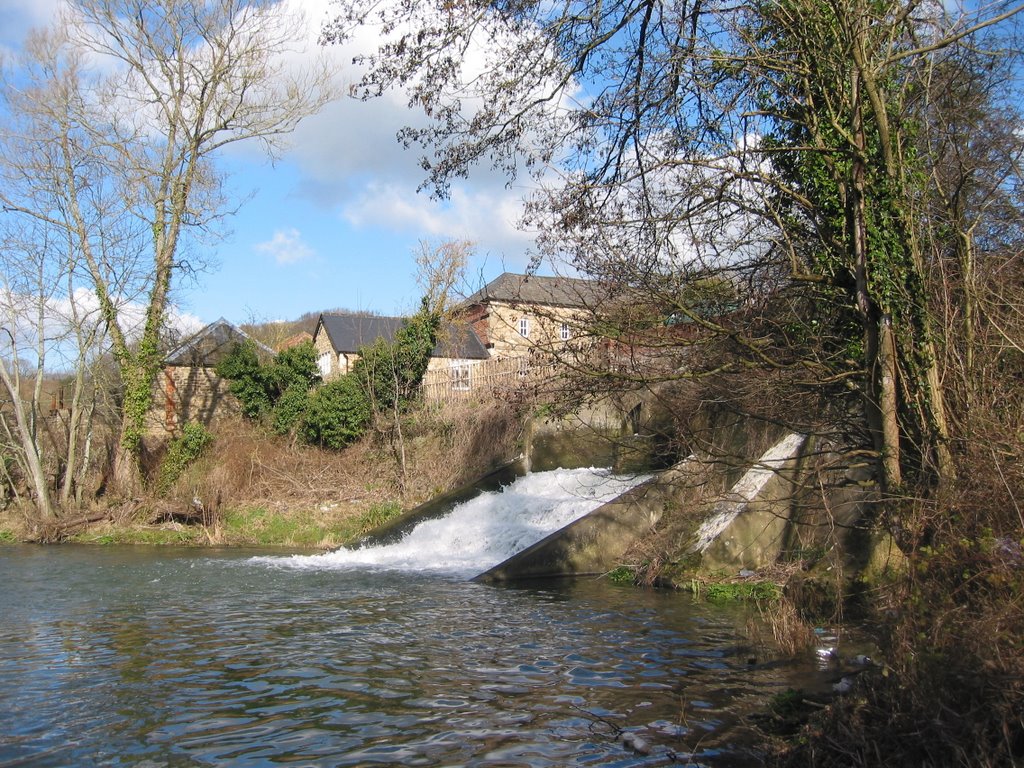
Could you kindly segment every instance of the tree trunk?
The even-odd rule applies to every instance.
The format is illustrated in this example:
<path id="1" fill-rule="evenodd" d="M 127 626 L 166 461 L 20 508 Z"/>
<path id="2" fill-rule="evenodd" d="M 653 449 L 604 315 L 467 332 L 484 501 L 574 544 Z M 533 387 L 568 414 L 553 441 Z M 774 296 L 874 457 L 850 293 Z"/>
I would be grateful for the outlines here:
<path id="1" fill-rule="evenodd" d="M 854 69 L 851 81 L 851 99 L 854 109 L 852 120 L 855 145 L 851 173 L 850 193 L 847 199 L 847 220 L 851 235 L 852 261 L 854 265 L 856 301 L 865 333 L 866 406 L 875 449 L 879 454 L 878 466 L 880 483 L 885 493 L 893 492 L 902 485 L 901 454 L 897 386 L 896 348 L 891 317 L 881 313 L 871 295 L 869 283 L 869 256 L 867 216 L 865 194 L 867 167 L 867 141 L 865 133 L 860 74 Z"/>
<path id="2" fill-rule="evenodd" d="M 902 485 L 901 452 L 897 365 L 895 336 L 890 315 L 883 315 L 879 321 L 877 369 L 877 394 L 881 418 L 882 436 L 882 455 L 881 459 L 883 490 L 887 493 L 893 493 L 899 490 Z"/>

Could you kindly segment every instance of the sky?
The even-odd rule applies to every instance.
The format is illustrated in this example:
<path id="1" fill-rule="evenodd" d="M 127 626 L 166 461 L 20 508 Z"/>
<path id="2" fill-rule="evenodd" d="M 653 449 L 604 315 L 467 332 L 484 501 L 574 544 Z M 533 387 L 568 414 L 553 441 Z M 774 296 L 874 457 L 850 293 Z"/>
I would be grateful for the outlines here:
<path id="1" fill-rule="evenodd" d="M 390 94 L 368 103 L 345 96 L 301 124 L 290 140 L 291 147 L 273 163 L 254 146 L 235 147 L 221 158 L 221 167 L 227 171 L 229 198 L 242 208 L 227 221 L 228 238 L 200 250 L 210 266 L 175 292 L 175 301 L 187 324 L 198 326 L 222 317 L 235 323 L 293 319 L 304 313 L 339 308 L 388 314 L 408 314 L 418 305 L 414 255 L 422 241 L 467 240 L 475 244 L 468 272 L 475 287 L 505 271 L 523 271 L 532 238 L 516 229 L 524 188 L 506 187 L 507 180 L 484 169 L 453 187 L 449 201 L 439 201 L 416 189 L 424 179 L 417 148 L 405 150 L 395 138 L 397 130 L 418 117 L 407 108 L 401 94 Z M 61 0 L 0 0 L 0 51 L 16 50 L 31 27 L 49 24 L 58 12 Z M 288 0 L 300 4 L 307 18 L 311 55 L 328 55 L 344 92 L 358 77 L 351 64 L 353 48 L 316 46 L 321 22 L 330 11 L 329 0 Z M 353 44 L 368 47 L 371 39 Z"/>

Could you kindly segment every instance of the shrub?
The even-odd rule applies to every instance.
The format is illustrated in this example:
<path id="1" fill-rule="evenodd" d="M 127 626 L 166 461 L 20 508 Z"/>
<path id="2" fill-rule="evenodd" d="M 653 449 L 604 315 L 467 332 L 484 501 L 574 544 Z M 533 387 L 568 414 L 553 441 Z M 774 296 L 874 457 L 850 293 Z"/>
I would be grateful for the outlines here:
<path id="1" fill-rule="evenodd" d="M 306 342 L 280 351 L 269 368 L 268 378 L 272 388 L 271 398 L 281 398 L 290 390 L 298 388 L 307 391 L 320 382 L 321 378 L 316 359 L 316 351 L 311 341 Z"/>
<path id="2" fill-rule="evenodd" d="M 259 359 L 252 341 L 234 346 L 231 352 L 216 368 L 217 374 L 230 380 L 229 390 L 241 402 L 243 414 L 252 419 L 269 419 L 273 430 L 281 434 L 287 434 L 300 423 L 307 401 L 307 392 L 320 381 L 315 349 L 310 341 L 281 351 L 270 364 L 263 364 Z"/>
<path id="3" fill-rule="evenodd" d="M 240 402 L 243 414 L 249 418 L 258 419 L 270 410 L 272 404 L 271 395 L 270 377 L 267 370 L 260 361 L 256 353 L 255 346 L 250 340 L 242 344 L 235 345 L 232 350 L 216 367 L 216 374 L 230 381 L 229 390 Z"/>
<path id="4" fill-rule="evenodd" d="M 340 449 L 362 436 L 372 417 L 372 406 L 358 380 L 353 375 L 346 375 L 328 383 L 313 392 L 308 399 L 305 415 L 299 430 L 302 437 L 307 443 L 333 449 Z"/>
<path id="5" fill-rule="evenodd" d="M 205 449 L 213 440 L 213 436 L 201 423 L 189 422 L 183 426 L 182 434 L 171 441 L 161 467 L 158 482 L 158 491 L 163 494 L 167 492 L 170 488 L 191 464 L 195 462 Z"/>
<path id="6" fill-rule="evenodd" d="M 288 434 L 301 423 L 307 411 L 310 393 L 307 387 L 300 383 L 294 383 L 284 391 L 273 407 L 272 416 L 272 429 L 279 434 Z"/>
<path id="7" fill-rule="evenodd" d="M 375 410 L 379 412 L 390 411 L 396 403 L 400 409 L 405 410 L 415 397 L 428 366 L 440 323 L 440 317 L 425 307 L 404 322 L 401 328 L 396 331 L 394 341 L 390 342 L 380 339 L 360 350 L 360 357 L 353 369 L 353 374 L 360 382 Z"/>

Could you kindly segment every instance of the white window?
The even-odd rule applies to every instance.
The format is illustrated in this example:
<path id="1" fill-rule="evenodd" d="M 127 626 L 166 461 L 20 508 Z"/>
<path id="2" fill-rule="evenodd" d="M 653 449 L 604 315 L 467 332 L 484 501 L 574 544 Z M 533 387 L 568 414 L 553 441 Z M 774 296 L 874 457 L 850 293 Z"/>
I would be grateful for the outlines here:
<path id="1" fill-rule="evenodd" d="M 526 316 L 519 319 L 519 335 L 524 338 L 529 338 L 529 320 Z"/>
<path id="2" fill-rule="evenodd" d="M 560 339 L 563 341 L 568 341 L 570 337 L 570 329 L 568 323 L 562 322 L 560 328 Z"/>
<path id="3" fill-rule="evenodd" d="M 453 364 L 450 370 L 451 378 L 451 389 L 457 391 L 469 391 L 471 388 L 471 381 L 470 366 L 466 365 L 459 365 Z"/>
<path id="4" fill-rule="evenodd" d="M 326 378 L 331 372 L 331 352 L 325 352 L 318 357 L 318 367 L 323 378 Z"/>

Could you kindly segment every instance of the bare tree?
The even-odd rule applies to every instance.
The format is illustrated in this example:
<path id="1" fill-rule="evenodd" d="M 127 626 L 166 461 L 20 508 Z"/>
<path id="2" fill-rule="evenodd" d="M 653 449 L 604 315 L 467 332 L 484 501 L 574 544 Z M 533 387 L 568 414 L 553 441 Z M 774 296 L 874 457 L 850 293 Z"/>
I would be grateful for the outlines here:
<path id="1" fill-rule="evenodd" d="M 34 503 L 41 522 L 49 522 L 57 518 L 57 507 L 45 470 L 46 454 L 42 439 L 43 391 L 46 358 L 53 340 L 47 329 L 53 323 L 51 304 L 56 294 L 54 286 L 59 285 L 64 264 L 58 264 L 56 274 L 52 270 L 53 266 L 34 246 L 34 237 L 24 241 L 16 236 L 25 228 L 8 229 L 2 242 L 3 276 L 0 298 L 3 350 L 0 354 L 0 377 L 6 394 L 7 406 L 0 413 L 22 471 L 32 491 Z M 6 422 L 13 418 L 14 429 Z"/>
<path id="2" fill-rule="evenodd" d="M 921 201 L 928 167 L 914 148 L 921 85 L 935 59 L 966 49 L 980 34 L 1017 15 L 1021 8 L 1000 2 L 952 16 L 937 4 L 849 0 L 839 3 L 660 3 L 638 0 L 596 4 L 531 2 L 457 6 L 442 2 L 384 4 L 345 0 L 324 38 L 340 41 L 355 24 L 379 25 L 384 43 L 365 59 L 364 97 L 401 87 L 428 118 L 426 126 L 403 130 L 401 138 L 430 149 L 423 163 L 438 194 L 477 163 L 489 163 L 512 176 L 532 170 L 539 185 L 526 217 L 540 236 L 537 258 L 565 264 L 609 287 L 593 326 L 642 364 L 623 366 L 623 386 L 706 375 L 686 349 L 694 337 L 654 330 L 669 318 L 685 318 L 732 349 L 730 369 L 765 368 L 792 381 L 813 380 L 819 396 L 836 390 L 856 393 L 867 444 L 853 447 L 873 454 L 883 486 L 895 495 L 920 482 L 926 487 L 952 479 L 950 418 L 936 341 L 936 310 L 928 293 Z M 685 288 L 695 280 L 726 279 L 736 287 L 748 324 L 724 324 L 689 304 Z M 796 345 L 786 325 L 802 317 L 779 318 L 766 345 L 771 316 L 800 304 L 806 324 Z M 664 366 L 651 366 L 652 349 L 666 354 Z"/>
<path id="3" fill-rule="evenodd" d="M 212 233 L 231 207 L 221 192 L 222 176 L 215 163 L 219 150 L 230 144 L 255 139 L 272 155 L 300 120 L 316 111 L 335 94 L 326 66 L 298 69 L 288 57 L 301 41 L 302 20 L 287 16 L 279 2 L 143 0 L 82 0 L 71 4 L 65 19 L 26 50 L 41 85 L 60 95 L 56 100 L 11 99 L 16 112 L 37 129 L 21 137 L 32 151 L 20 161 L 8 152 L 7 163 L 26 175 L 31 166 L 46 169 L 38 185 L 55 205 L 40 207 L 30 198 L 6 199 L 6 208 L 36 218 L 69 235 L 77 251 L 82 270 L 95 293 L 120 374 L 123 397 L 120 436 L 115 463 L 115 480 L 124 493 L 132 493 L 139 485 L 138 455 L 153 381 L 160 364 L 162 332 L 166 322 L 170 294 L 180 277 L 196 267 L 183 258 L 184 248 L 199 235 Z"/>

